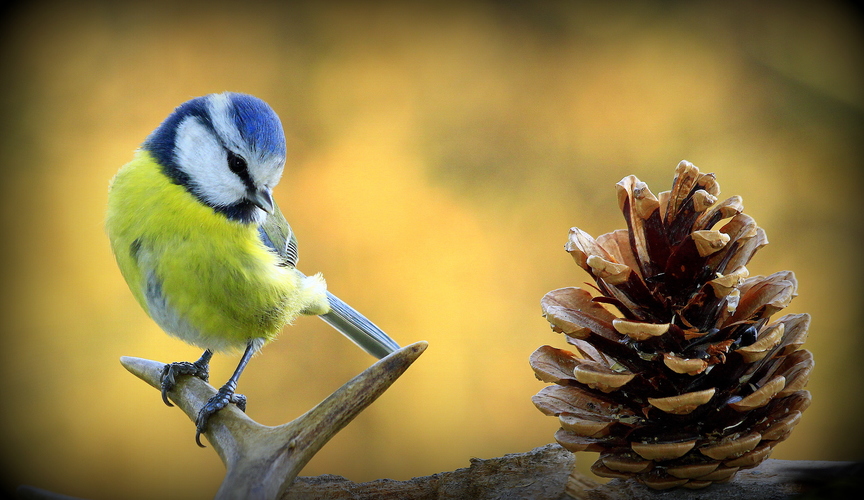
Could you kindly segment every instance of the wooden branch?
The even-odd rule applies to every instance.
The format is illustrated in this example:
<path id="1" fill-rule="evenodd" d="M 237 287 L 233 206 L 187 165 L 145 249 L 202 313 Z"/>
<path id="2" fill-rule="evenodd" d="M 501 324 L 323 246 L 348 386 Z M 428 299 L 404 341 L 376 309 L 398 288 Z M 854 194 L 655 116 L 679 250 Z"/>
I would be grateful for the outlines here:
<path id="1" fill-rule="evenodd" d="M 313 477 L 298 477 L 292 487 L 280 500 L 409 500 L 458 499 L 469 498 L 555 500 L 563 498 L 575 460 L 574 455 L 556 444 L 550 444 L 525 453 L 509 454 L 499 458 L 485 459 L 470 459 L 470 467 L 404 481 L 382 479 L 364 483 L 354 483 L 340 476 L 328 475 Z M 586 478 L 589 485 L 600 486 L 595 482 Z"/>
<path id="2" fill-rule="evenodd" d="M 714 484 L 703 490 L 676 489 L 659 492 L 632 480 L 616 479 L 603 485 L 574 470 L 575 456 L 555 443 L 525 453 L 513 454 L 487 460 L 472 459 L 470 467 L 405 481 L 379 480 L 363 483 L 354 483 L 340 476 L 298 477 L 292 487 L 280 500 L 437 500 L 471 498 L 558 500 L 691 500 L 695 498 L 708 498 L 719 500 L 787 500 L 802 492 L 817 492 L 812 498 L 822 498 L 820 494 L 837 484 L 847 485 L 851 478 L 859 477 L 862 472 L 862 464 L 851 462 L 767 460 L 757 468 L 740 471 L 732 482 Z M 855 492 L 863 484 L 858 480 L 853 487 Z"/>
<path id="3" fill-rule="evenodd" d="M 428 344 L 421 341 L 398 350 L 383 358 L 347 383 L 307 413 L 288 423 L 274 427 L 259 424 L 233 405 L 229 405 L 211 418 L 205 435 L 227 468 L 226 476 L 216 496 L 217 499 L 230 499 L 271 500 L 282 496 L 300 471 L 318 450 L 386 390 L 424 351 Z M 199 409 L 216 393 L 216 389 L 196 377 L 182 377 L 170 395 L 171 399 L 194 423 Z M 155 388 L 159 389 L 163 363 L 138 358 L 122 357 L 121 362 L 125 368 Z"/>

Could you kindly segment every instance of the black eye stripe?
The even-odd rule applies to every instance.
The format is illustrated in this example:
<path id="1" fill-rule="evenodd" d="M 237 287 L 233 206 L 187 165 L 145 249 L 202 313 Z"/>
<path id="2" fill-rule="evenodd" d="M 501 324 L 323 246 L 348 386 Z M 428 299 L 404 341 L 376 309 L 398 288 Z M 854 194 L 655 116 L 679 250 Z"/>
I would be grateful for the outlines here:
<path id="1" fill-rule="evenodd" d="M 254 185 L 248 171 L 248 165 L 245 159 L 231 151 L 226 149 L 229 169 L 238 176 L 249 189 L 254 189 Z"/>

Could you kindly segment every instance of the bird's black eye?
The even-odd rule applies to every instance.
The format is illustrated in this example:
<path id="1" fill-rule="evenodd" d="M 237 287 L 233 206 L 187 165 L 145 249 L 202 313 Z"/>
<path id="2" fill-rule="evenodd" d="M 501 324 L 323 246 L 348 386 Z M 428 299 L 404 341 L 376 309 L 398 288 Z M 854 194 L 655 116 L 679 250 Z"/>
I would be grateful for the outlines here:
<path id="1" fill-rule="evenodd" d="M 227 155 L 228 165 L 231 171 L 239 175 L 247 171 L 247 163 L 243 158 L 228 150 Z"/>

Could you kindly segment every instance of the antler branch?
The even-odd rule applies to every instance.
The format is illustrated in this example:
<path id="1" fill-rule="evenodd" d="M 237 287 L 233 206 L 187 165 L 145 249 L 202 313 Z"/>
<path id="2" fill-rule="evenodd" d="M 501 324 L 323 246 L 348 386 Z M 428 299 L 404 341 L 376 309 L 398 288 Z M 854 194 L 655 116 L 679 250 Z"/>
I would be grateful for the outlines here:
<path id="1" fill-rule="evenodd" d="M 229 405 L 211 418 L 205 435 L 227 468 L 226 476 L 216 496 L 217 499 L 241 498 L 263 500 L 280 498 L 306 464 L 332 437 L 389 388 L 392 383 L 424 352 L 428 344 L 422 341 L 405 347 L 386 356 L 352 379 L 308 412 L 291 422 L 275 427 L 267 426 L 257 423 L 233 405 Z M 216 393 L 216 389 L 196 377 L 184 377 L 171 393 L 171 399 L 194 423 L 199 409 Z M 155 388 L 159 389 L 163 363 L 134 357 L 122 357 L 121 362 L 125 368 Z"/>

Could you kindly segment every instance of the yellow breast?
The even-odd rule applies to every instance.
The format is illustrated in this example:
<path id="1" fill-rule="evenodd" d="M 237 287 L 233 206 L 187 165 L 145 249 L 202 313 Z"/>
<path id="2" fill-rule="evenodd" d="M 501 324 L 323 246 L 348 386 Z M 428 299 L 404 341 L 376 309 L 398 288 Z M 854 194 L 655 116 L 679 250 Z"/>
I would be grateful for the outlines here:
<path id="1" fill-rule="evenodd" d="M 279 267 L 276 255 L 267 249 L 259 239 L 257 225 L 233 221 L 203 204 L 183 187 L 171 182 L 147 152 L 139 151 L 134 160 L 123 167 L 115 177 L 110 188 L 106 226 L 119 267 L 137 300 L 153 319 L 167 332 L 198 346 L 218 351 L 242 347 L 251 338 L 271 339 L 306 306 L 301 297 L 301 277 L 293 268 Z"/>

